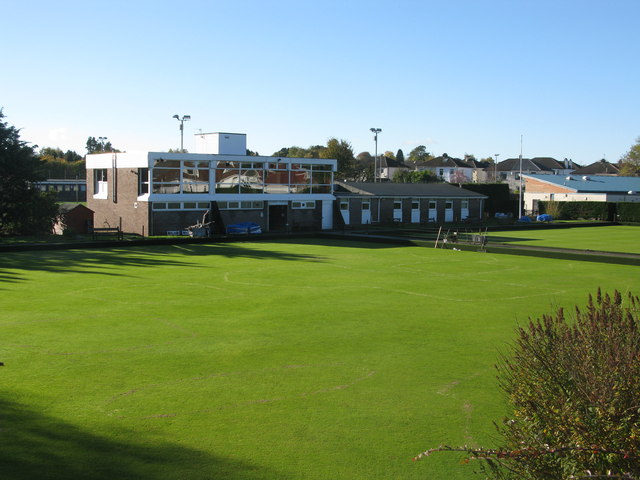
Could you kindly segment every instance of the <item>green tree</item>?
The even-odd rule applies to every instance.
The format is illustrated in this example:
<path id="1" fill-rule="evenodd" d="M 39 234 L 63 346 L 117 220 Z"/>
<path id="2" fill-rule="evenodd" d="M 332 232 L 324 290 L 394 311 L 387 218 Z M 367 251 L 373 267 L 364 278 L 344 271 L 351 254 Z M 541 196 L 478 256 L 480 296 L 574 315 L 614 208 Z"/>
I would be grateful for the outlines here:
<path id="1" fill-rule="evenodd" d="M 395 174 L 392 181 L 398 183 L 429 183 L 438 181 L 438 178 L 431 172 L 427 170 L 413 171 L 408 171 L 399 170 Z"/>
<path id="2" fill-rule="evenodd" d="M 373 157 L 369 152 L 365 151 L 358 154 L 355 159 L 350 177 L 355 181 L 364 182 L 369 182 L 373 181 L 374 175 L 374 161 Z"/>
<path id="3" fill-rule="evenodd" d="M 431 451 L 460 450 L 484 461 L 485 472 L 495 479 L 541 480 L 561 480 L 595 478 L 610 478 L 637 480 L 640 476 L 640 298 L 628 294 L 625 302 L 617 290 L 612 297 L 598 290 L 595 301 L 590 295 L 585 309 L 576 308 L 570 320 L 561 308 L 553 315 L 546 315 L 519 328 L 513 351 L 498 364 L 500 386 L 507 396 L 513 412 L 499 428 L 505 443 L 497 450 L 440 447 Z M 431 450 L 416 457 L 428 456 Z"/>
<path id="4" fill-rule="evenodd" d="M 417 162 L 426 161 L 434 157 L 430 153 L 426 151 L 426 147 L 423 145 L 419 145 L 412 150 L 409 154 L 408 161 L 415 163 Z"/>
<path id="5" fill-rule="evenodd" d="M 640 137 L 637 137 L 636 144 L 632 146 L 628 152 L 621 158 L 619 163 L 620 167 L 619 176 L 640 176 Z"/>
<path id="6" fill-rule="evenodd" d="M 47 178 L 65 179 L 68 178 L 86 178 L 86 171 L 84 158 L 75 152 L 69 150 L 64 152 L 58 148 L 45 147 L 41 149 L 38 156 L 43 162 L 42 169 Z"/>
<path id="7" fill-rule="evenodd" d="M 353 168 L 355 161 L 353 150 L 349 141 L 332 138 L 328 140 L 326 148 L 321 153 L 321 158 L 330 159 L 336 159 L 338 164 L 337 175 L 338 178 L 350 178 L 353 173 Z"/>
<path id="8" fill-rule="evenodd" d="M 284 147 L 277 151 L 272 154 L 273 157 L 302 158 L 321 158 L 322 151 L 326 150 L 326 147 L 319 145 L 313 145 L 308 148 L 304 148 L 296 146 Z"/>
<path id="9" fill-rule="evenodd" d="M 404 153 L 403 153 L 402 149 L 398 149 L 397 153 L 396 154 L 396 160 L 399 162 L 404 163 L 405 161 Z"/>
<path id="10" fill-rule="evenodd" d="M 0 109 L 0 235 L 24 235 L 50 232 L 54 221 L 58 214 L 58 209 L 55 199 L 55 192 L 45 193 L 40 192 L 35 186 L 35 182 L 43 180 L 42 162 L 35 153 L 33 148 L 19 138 L 19 130 L 3 121 L 4 115 Z"/>
<path id="11" fill-rule="evenodd" d="M 101 153 L 120 152 L 120 150 L 116 149 L 112 146 L 111 142 L 107 141 L 107 142 L 100 141 L 94 137 L 88 137 L 86 144 L 87 154 Z"/>

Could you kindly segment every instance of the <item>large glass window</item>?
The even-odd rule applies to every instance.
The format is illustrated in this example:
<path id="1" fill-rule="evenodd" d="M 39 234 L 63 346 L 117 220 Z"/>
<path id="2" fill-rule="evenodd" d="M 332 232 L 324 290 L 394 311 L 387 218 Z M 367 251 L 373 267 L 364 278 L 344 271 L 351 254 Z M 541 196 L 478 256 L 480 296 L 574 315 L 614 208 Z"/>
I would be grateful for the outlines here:
<path id="1" fill-rule="evenodd" d="M 263 186 L 264 170 L 262 164 L 253 165 L 242 163 L 240 171 L 240 193 L 263 193 Z"/>
<path id="2" fill-rule="evenodd" d="M 268 163 L 265 167 L 265 178 L 264 189 L 265 193 L 271 193 L 278 194 L 289 193 L 289 172 L 287 168 L 287 164 L 285 163 L 275 162 L 277 163 Z"/>
<path id="3" fill-rule="evenodd" d="M 311 163 L 290 164 L 279 161 L 265 163 L 261 162 L 209 161 L 156 159 L 150 175 L 151 192 L 162 194 L 195 193 L 210 193 L 210 184 L 214 179 L 210 177 L 215 174 L 215 194 L 263 193 L 280 194 L 297 193 L 301 194 L 324 193 L 332 193 L 333 174 L 331 165 L 315 165 Z M 139 180 L 139 196 L 149 192 L 149 185 Z M 142 179 L 144 169 L 139 169 Z"/>
<path id="4" fill-rule="evenodd" d="M 168 160 L 158 159 L 154 161 L 152 184 L 153 182 L 153 193 L 166 194 L 171 194 L 180 193 L 180 160 Z"/>
<path id="5" fill-rule="evenodd" d="M 184 161 L 182 171 L 182 193 L 209 193 L 209 161 Z"/>
<path id="6" fill-rule="evenodd" d="M 238 162 L 218 162 L 216 170 L 216 193 L 239 193 L 240 177 L 240 166 Z"/>

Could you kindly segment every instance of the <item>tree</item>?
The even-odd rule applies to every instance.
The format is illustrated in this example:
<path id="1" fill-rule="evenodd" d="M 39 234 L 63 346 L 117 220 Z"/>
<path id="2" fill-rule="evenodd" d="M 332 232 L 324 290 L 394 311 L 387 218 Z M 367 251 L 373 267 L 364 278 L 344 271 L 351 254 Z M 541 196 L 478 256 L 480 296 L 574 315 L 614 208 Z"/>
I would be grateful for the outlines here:
<path id="1" fill-rule="evenodd" d="M 351 178 L 355 181 L 362 182 L 368 182 L 373 181 L 374 175 L 374 161 L 373 157 L 369 152 L 365 151 L 360 153 L 356 156 L 352 170 Z"/>
<path id="2" fill-rule="evenodd" d="M 327 148 L 321 145 L 315 145 L 308 148 L 297 147 L 299 146 L 284 147 L 277 151 L 272 154 L 273 157 L 302 158 L 321 158 L 321 152 Z"/>
<path id="3" fill-rule="evenodd" d="M 426 161 L 433 158 L 431 154 L 426 151 L 426 147 L 423 145 L 419 145 L 410 152 L 408 157 L 408 161 L 415 163 L 417 162 Z"/>
<path id="4" fill-rule="evenodd" d="M 399 170 L 395 174 L 392 181 L 398 183 L 429 183 L 438 181 L 437 177 L 433 173 L 428 170 L 413 171 L 409 171 Z"/>
<path id="5" fill-rule="evenodd" d="M 87 154 L 102 153 L 108 153 L 115 152 L 119 153 L 120 151 L 112 146 L 111 142 L 107 141 L 107 142 L 100 141 L 94 137 L 88 137 L 86 144 Z"/>
<path id="6" fill-rule="evenodd" d="M 55 199 L 55 192 L 42 193 L 33 184 L 45 178 L 42 171 L 42 162 L 36 155 L 33 148 L 19 138 L 19 130 L 3 121 L 4 115 L 0 108 L 0 235 L 24 235 L 50 232 L 54 221 L 58 213 L 58 209 Z"/>
<path id="7" fill-rule="evenodd" d="M 403 153 L 402 149 L 398 149 L 397 153 L 396 154 L 396 160 L 401 163 L 404 163 L 405 161 L 404 153 Z"/>
<path id="8" fill-rule="evenodd" d="M 385 151 L 383 155 L 385 157 L 394 160 L 396 159 L 395 154 L 391 151 Z"/>
<path id="9" fill-rule="evenodd" d="M 41 149 L 38 156 L 44 162 L 42 168 L 47 178 L 55 178 L 59 179 L 74 178 L 86 178 L 86 171 L 84 158 L 75 152 L 70 150 L 64 152 L 58 148 L 45 147 Z"/>
<path id="10" fill-rule="evenodd" d="M 640 136 L 636 140 L 636 144 L 632 146 L 628 152 L 620 159 L 620 170 L 618 174 L 620 176 L 640 176 Z"/>
<path id="11" fill-rule="evenodd" d="M 340 178 L 350 178 L 353 172 L 353 168 L 355 161 L 353 150 L 351 144 L 346 140 L 339 140 L 335 138 L 332 138 L 328 140 L 326 148 L 321 153 L 321 158 L 330 159 L 336 159 L 338 164 L 337 175 Z"/>
<path id="12" fill-rule="evenodd" d="M 464 450 L 473 457 L 485 460 L 485 472 L 498 479 L 525 479 L 536 480 L 597 478 L 640 479 L 640 298 L 628 294 L 625 303 L 617 290 L 612 297 L 598 291 L 595 301 L 590 295 L 585 309 L 576 308 L 572 319 L 568 320 L 562 308 L 553 315 L 546 315 L 519 329 L 512 353 L 504 357 L 497 367 L 499 383 L 513 409 L 512 413 L 499 428 L 505 444 L 496 449 L 455 449 L 444 447 L 434 450 Z M 429 455 L 429 450 L 417 457 Z"/>

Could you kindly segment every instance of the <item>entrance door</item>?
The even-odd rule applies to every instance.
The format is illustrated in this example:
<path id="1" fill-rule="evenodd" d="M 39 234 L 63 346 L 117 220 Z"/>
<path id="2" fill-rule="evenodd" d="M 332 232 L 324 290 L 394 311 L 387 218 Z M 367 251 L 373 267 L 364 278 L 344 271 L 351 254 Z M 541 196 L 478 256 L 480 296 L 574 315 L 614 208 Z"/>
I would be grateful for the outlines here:
<path id="1" fill-rule="evenodd" d="M 461 212 L 460 216 L 461 220 L 464 220 L 469 217 L 469 204 L 468 200 L 464 200 L 462 201 L 461 202 Z"/>
<path id="2" fill-rule="evenodd" d="M 333 229 L 333 202 L 330 200 L 323 200 L 322 203 L 322 230 Z"/>
<path id="3" fill-rule="evenodd" d="M 437 222 L 437 202 L 435 201 L 429 201 L 429 205 L 428 216 L 429 222 Z"/>
<path id="4" fill-rule="evenodd" d="M 349 206 L 349 201 L 347 200 L 340 200 L 340 212 L 343 218 L 344 223 L 345 225 L 349 225 L 350 223 Z"/>
<path id="5" fill-rule="evenodd" d="M 445 204 L 445 222 L 452 222 L 454 217 L 453 214 L 453 201 L 446 201 Z"/>
<path id="6" fill-rule="evenodd" d="M 394 201 L 393 214 L 393 221 L 396 222 L 402 222 L 403 220 L 402 207 L 402 199 L 395 199 Z"/>
<path id="7" fill-rule="evenodd" d="M 269 232 L 280 231 L 285 231 L 287 224 L 287 205 L 269 205 Z"/>
<path id="8" fill-rule="evenodd" d="M 371 222 L 371 216 L 370 201 L 368 200 L 363 200 L 362 203 L 362 209 L 361 222 L 363 225 L 366 224 L 370 224 Z"/>
<path id="9" fill-rule="evenodd" d="M 420 202 L 417 200 L 413 200 L 412 202 L 411 217 L 411 223 L 419 223 L 420 221 Z"/>

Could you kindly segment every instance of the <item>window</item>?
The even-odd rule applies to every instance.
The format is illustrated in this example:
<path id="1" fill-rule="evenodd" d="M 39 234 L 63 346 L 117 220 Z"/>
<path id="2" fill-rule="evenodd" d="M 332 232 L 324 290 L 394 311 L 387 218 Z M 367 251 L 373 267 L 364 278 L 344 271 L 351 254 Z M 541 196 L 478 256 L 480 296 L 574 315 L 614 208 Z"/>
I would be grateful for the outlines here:
<path id="1" fill-rule="evenodd" d="M 210 206 L 209 202 L 152 202 L 152 208 L 154 211 L 161 210 L 196 210 L 201 211 L 208 210 Z"/>
<path id="2" fill-rule="evenodd" d="M 107 180 L 107 169 L 94 169 L 94 197 L 107 198 L 108 189 Z"/>
<path id="3" fill-rule="evenodd" d="M 209 161 L 183 161 L 182 174 L 182 193 L 209 193 Z"/>
<path id="4" fill-rule="evenodd" d="M 362 203 L 362 210 L 370 210 L 370 201 L 368 200 L 364 200 Z"/>
<path id="5" fill-rule="evenodd" d="M 246 210 L 250 209 L 252 210 L 263 209 L 264 203 L 263 201 L 244 201 L 240 202 L 234 201 L 218 201 L 217 203 L 219 210 L 229 210 L 242 209 Z"/>
<path id="6" fill-rule="evenodd" d="M 149 193 L 149 168 L 138 168 L 138 197 Z"/>
<path id="7" fill-rule="evenodd" d="M 420 205 L 419 201 L 415 200 L 413 200 L 412 203 L 412 209 L 415 210 L 419 210 L 420 206 Z"/>
<path id="8" fill-rule="evenodd" d="M 349 204 L 348 200 L 341 200 L 340 203 L 340 210 L 344 210 L 348 211 L 349 209 Z"/>
<path id="9" fill-rule="evenodd" d="M 400 199 L 394 199 L 394 204 L 393 206 L 394 210 L 398 210 L 402 209 L 402 200 Z"/>
<path id="10" fill-rule="evenodd" d="M 292 209 L 314 209 L 316 205 L 316 201 L 309 201 L 303 202 L 295 201 L 291 203 Z"/>
<path id="11" fill-rule="evenodd" d="M 453 209 L 453 201 L 446 201 L 445 204 L 445 209 L 449 210 L 452 209 Z"/>
<path id="12" fill-rule="evenodd" d="M 153 168 L 152 178 L 153 184 L 152 189 L 153 193 L 166 194 L 180 193 L 180 161 L 176 160 L 169 160 L 157 159 Z"/>
<path id="13" fill-rule="evenodd" d="M 429 209 L 431 210 L 435 210 L 437 207 L 436 201 L 429 201 Z"/>
<path id="14" fill-rule="evenodd" d="M 468 204 L 469 204 L 468 200 L 462 200 L 461 203 L 461 208 L 464 209 L 468 209 Z"/>
<path id="15" fill-rule="evenodd" d="M 441 168 L 440 167 L 438 175 L 442 177 L 443 175 L 444 177 L 444 170 L 445 169 Z"/>

